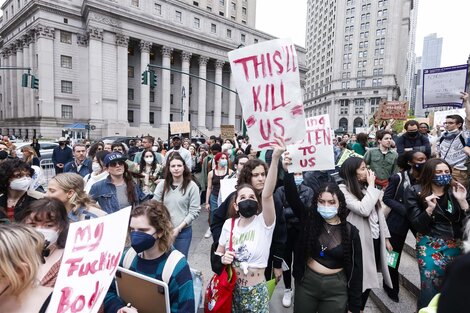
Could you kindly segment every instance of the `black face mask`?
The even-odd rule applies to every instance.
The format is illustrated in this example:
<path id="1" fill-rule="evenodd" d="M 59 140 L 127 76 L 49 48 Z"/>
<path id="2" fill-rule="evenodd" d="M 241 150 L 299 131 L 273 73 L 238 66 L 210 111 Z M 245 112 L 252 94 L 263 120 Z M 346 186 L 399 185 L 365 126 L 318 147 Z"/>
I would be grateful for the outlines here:
<path id="1" fill-rule="evenodd" d="M 414 137 L 418 136 L 418 131 L 413 131 L 415 132 L 407 132 L 408 136 L 410 137 Z"/>
<path id="2" fill-rule="evenodd" d="M 248 199 L 249 200 L 244 200 L 239 202 L 238 205 L 240 215 L 246 218 L 249 218 L 253 216 L 257 213 L 258 209 L 258 202 L 254 200 Z"/>

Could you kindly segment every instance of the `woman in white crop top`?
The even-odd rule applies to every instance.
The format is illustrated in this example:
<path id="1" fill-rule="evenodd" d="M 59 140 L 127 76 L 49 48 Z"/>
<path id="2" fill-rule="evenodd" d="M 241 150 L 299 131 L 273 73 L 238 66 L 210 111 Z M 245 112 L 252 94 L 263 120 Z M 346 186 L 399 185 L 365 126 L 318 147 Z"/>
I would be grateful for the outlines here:
<path id="1" fill-rule="evenodd" d="M 264 273 L 267 264 L 272 237 L 275 224 L 275 210 L 273 196 L 277 178 L 278 164 L 285 147 L 283 142 L 279 142 L 271 146 L 274 150 L 271 163 L 260 200 L 253 186 L 246 184 L 238 186 L 233 209 L 239 216 L 235 221 L 232 237 L 233 252 L 229 250 L 230 229 L 232 223 L 231 218 L 227 220 L 223 227 L 216 254 L 221 255 L 221 261 L 223 265 L 233 264 L 237 275 L 237 281 L 233 295 L 232 312 L 257 312 L 261 313 L 269 311 L 269 298 Z"/>

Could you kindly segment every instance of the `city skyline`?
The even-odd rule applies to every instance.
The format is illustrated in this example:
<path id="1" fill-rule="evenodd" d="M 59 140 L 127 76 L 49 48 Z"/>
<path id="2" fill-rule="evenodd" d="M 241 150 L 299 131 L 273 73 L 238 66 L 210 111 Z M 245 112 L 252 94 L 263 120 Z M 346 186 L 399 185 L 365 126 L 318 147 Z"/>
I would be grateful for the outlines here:
<path id="1" fill-rule="evenodd" d="M 464 38 L 457 35 L 458 31 L 465 26 L 462 21 L 466 20 L 466 16 L 470 9 L 470 2 L 463 0 L 451 0 L 447 1 L 419 1 L 415 52 L 418 57 L 422 55 L 424 37 L 437 32 L 437 36 L 443 38 L 441 67 L 450 66 L 454 65 L 465 64 L 470 53 L 470 41 L 460 39 Z M 279 0 L 257 0 L 257 11 L 256 28 L 271 35 L 278 37 L 291 37 L 296 44 L 305 47 L 306 16 L 307 0 L 291 0 L 288 7 L 282 5 L 283 2 Z M 277 21 L 282 20 L 286 15 L 289 23 L 278 23 Z M 439 12 L 440 21 L 436 23 L 436 12 Z M 296 12 L 302 12 L 297 15 Z"/>

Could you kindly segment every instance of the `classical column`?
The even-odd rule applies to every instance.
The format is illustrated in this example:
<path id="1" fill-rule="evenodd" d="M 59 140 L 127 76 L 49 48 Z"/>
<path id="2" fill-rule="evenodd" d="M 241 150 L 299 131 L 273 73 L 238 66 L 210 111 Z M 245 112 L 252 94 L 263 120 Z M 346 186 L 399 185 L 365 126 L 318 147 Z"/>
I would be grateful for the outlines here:
<path id="1" fill-rule="evenodd" d="M 235 125 L 236 105 L 236 93 L 232 92 L 229 92 L 229 109 L 228 120 L 228 124 L 233 125 Z M 235 84 L 232 72 L 230 75 L 230 89 L 235 90 Z"/>
<path id="2" fill-rule="evenodd" d="M 222 69 L 225 63 L 224 61 L 220 60 L 216 60 L 215 81 L 215 83 L 219 84 L 219 85 L 215 85 L 214 90 L 214 109 L 213 126 L 213 130 L 219 130 L 220 128 L 221 123 L 222 89 L 220 86 L 218 86 L 222 84 Z"/>
<path id="3" fill-rule="evenodd" d="M 162 83 L 161 81 L 162 88 L 162 94 L 161 127 L 163 129 L 167 129 L 170 119 L 170 104 L 171 84 L 170 80 L 171 72 L 165 69 L 162 69 Z M 173 50 L 171 47 L 163 46 L 161 51 L 162 55 L 162 66 L 165 68 L 171 68 L 171 54 Z"/>
<path id="4" fill-rule="evenodd" d="M 17 87 L 16 94 L 17 92 L 17 103 L 16 101 L 17 109 L 17 117 L 19 118 L 23 118 L 25 117 L 24 100 L 24 94 L 22 84 L 22 74 L 26 72 L 27 71 L 17 71 L 16 85 Z M 16 57 L 17 61 L 17 65 L 15 66 L 22 67 L 23 67 L 23 44 L 24 44 L 22 39 L 21 39 L 16 42 L 17 48 Z"/>
<path id="5" fill-rule="evenodd" d="M 148 85 L 140 84 L 140 127 L 147 127 L 150 125 L 149 122 L 150 102 L 149 104 L 150 88 L 150 75 L 148 75 Z M 150 62 L 150 51 L 153 43 L 141 40 L 139 45 L 141 50 L 140 67 L 140 71 L 141 73 L 147 69 L 147 66 Z"/>
<path id="6" fill-rule="evenodd" d="M 9 74 L 9 104 L 8 102 L 9 108 L 9 112 L 10 118 L 13 118 L 17 116 L 15 116 L 16 98 L 16 87 L 15 83 L 16 77 L 16 72 L 10 69 Z M 11 45 L 10 47 L 9 62 L 10 66 L 16 66 L 16 45 Z"/>
<path id="7" fill-rule="evenodd" d="M 87 31 L 89 38 L 88 48 L 89 58 L 89 95 L 90 117 L 91 120 L 102 120 L 103 116 L 102 89 L 102 75 L 103 71 L 102 62 L 102 52 L 103 30 L 95 27 L 89 27 Z"/>
<path id="8" fill-rule="evenodd" d="M 37 76 L 39 80 L 39 101 L 40 105 L 39 109 L 38 116 L 43 117 L 55 117 L 54 110 L 55 107 L 54 102 L 54 70 L 50 70 L 54 68 L 54 50 L 53 46 L 54 34 L 54 28 L 42 25 L 37 25 L 37 51 L 38 53 Z"/>
<path id="9" fill-rule="evenodd" d="M 29 36 L 29 61 L 30 67 L 34 69 L 34 67 L 38 65 L 36 64 L 35 66 L 35 52 L 36 34 L 36 30 L 34 29 L 30 31 Z M 31 116 L 37 117 L 41 116 L 39 114 L 39 107 L 37 103 L 36 102 L 34 89 L 28 88 L 30 108 Z"/>
<path id="10" fill-rule="evenodd" d="M 24 107 L 24 117 L 30 117 L 32 116 L 30 99 L 31 101 L 30 93 L 31 89 L 29 84 L 30 82 L 30 78 L 28 78 L 28 87 L 24 88 L 22 88 Z M 30 36 L 26 35 L 22 37 L 23 49 L 23 66 L 26 67 L 31 67 L 30 62 L 30 50 L 29 48 Z"/>
<path id="11" fill-rule="evenodd" d="M 9 71 L 2 71 L 2 91 L 3 97 L 2 95 L 3 105 L 3 115 L 5 119 L 10 118 L 9 111 Z M 9 52 L 10 54 L 8 47 L 5 47 L 2 52 L 3 60 L 2 64 L 7 67 L 10 65 L 9 62 Z"/>
<path id="12" fill-rule="evenodd" d="M 117 96 L 118 96 L 117 103 L 117 118 L 119 122 L 125 123 L 126 126 L 128 126 L 127 116 L 128 106 L 128 47 L 129 37 L 125 36 L 121 34 L 116 34 L 117 56 L 117 81 L 118 85 Z"/>
<path id="13" fill-rule="evenodd" d="M 189 76 L 184 74 L 182 74 L 181 83 L 182 100 L 183 112 L 183 121 L 188 121 L 189 119 L 189 84 Z M 192 54 L 192 53 L 184 51 L 183 51 L 181 55 L 182 61 L 182 72 L 187 73 L 189 73 L 190 67 L 190 62 Z M 183 91 L 184 89 L 184 93 L 183 95 Z"/>
<path id="14" fill-rule="evenodd" d="M 206 79 L 207 71 L 206 67 L 208 62 L 209 58 L 204 56 L 199 56 L 199 78 L 203 78 L 198 81 L 198 129 L 207 129 L 206 124 L 206 82 L 204 79 Z"/>

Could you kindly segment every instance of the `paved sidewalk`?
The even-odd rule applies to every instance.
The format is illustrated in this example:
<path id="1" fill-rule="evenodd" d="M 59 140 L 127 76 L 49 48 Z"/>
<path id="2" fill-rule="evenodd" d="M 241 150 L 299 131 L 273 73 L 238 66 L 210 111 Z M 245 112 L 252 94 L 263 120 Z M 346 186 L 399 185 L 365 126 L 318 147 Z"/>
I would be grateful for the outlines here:
<path id="1" fill-rule="evenodd" d="M 193 224 L 193 235 L 189 253 L 189 263 L 192 268 L 202 271 L 204 279 L 204 291 L 206 286 L 213 273 L 211 269 L 209 253 L 210 253 L 210 247 L 213 241 L 212 237 L 207 239 L 203 237 L 208 227 L 207 217 L 208 215 L 202 207 L 200 215 L 197 220 Z M 277 286 L 270 302 L 270 313 L 293 313 L 293 305 L 289 308 L 284 308 L 281 303 L 284 289 L 284 285 L 282 280 Z M 364 312 L 369 313 L 373 313 L 380 312 L 372 301 L 369 299 L 368 304 Z"/>

